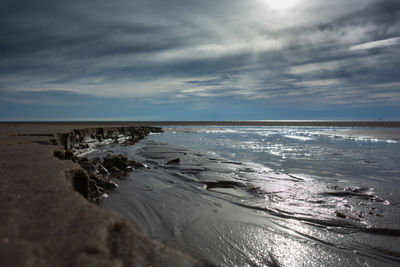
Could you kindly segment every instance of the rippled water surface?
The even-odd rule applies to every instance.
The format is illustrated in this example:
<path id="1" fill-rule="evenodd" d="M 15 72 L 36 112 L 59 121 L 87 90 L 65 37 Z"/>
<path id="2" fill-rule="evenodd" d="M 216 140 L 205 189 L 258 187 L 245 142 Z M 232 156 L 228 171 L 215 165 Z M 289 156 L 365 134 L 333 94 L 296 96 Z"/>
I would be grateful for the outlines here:
<path id="1" fill-rule="evenodd" d="M 388 135 L 379 130 L 326 128 L 272 127 L 173 127 L 165 128 L 165 133 L 152 135 L 134 146 L 111 146 L 92 153 L 90 157 L 113 153 L 123 153 L 136 160 L 143 162 L 149 167 L 135 170 L 127 179 L 115 181 L 120 185 L 119 189 L 103 202 L 103 206 L 123 212 L 136 227 L 152 237 L 207 261 L 220 266 L 395 266 L 400 264 L 400 150 L 400 144 L 398 130 L 390 130 L 392 134 Z M 167 165 L 168 160 L 179 158 L 180 163 Z"/>

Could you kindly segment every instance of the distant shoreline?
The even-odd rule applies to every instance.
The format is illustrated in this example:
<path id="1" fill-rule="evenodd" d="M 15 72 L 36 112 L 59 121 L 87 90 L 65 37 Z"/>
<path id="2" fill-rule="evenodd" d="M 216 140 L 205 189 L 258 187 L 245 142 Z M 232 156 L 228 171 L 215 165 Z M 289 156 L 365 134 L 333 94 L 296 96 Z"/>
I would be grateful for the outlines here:
<path id="1" fill-rule="evenodd" d="M 149 125 L 166 126 L 170 125 L 173 126 L 290 126 L 313 127 L 361 127 L 370 128 L 400 128 L 400 121 L 350 121 L 308 120 L 286 120 L 278 121 L 268 120 L 270 121 L 0 121 L 0 124 L 14 124 L 37 125 L 43 124 L 48 125 L 87 125 L 91 126 L 102 125 L 113 125 L 118 126 L 131 125 L 140 125 L 145 126 Z"/>

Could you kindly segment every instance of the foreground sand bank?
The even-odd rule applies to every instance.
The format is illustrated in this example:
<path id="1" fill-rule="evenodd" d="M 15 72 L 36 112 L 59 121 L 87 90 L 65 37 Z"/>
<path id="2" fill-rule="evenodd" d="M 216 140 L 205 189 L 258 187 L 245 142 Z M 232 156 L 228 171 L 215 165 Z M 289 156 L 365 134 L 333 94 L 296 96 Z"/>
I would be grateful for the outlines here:
<path id="1" fill-rule="evenodd" d="M 80 194 L 73 190 L 71 183 L 66 178 L 66 171 L 81 167 L 69 160 L 60 160 L 53 156 L 54 150 L 61 148 L 53 145 L 44 145 L 36 142 L 46 142 L 55 133 L 65 133 L 77 128 L 96 127 L 108 126 L 96 123 L 75 125 L 71 124 L 11 124 L 1 123 L 0 129 L 0 266 L 202 266 L 202 263 L 180 252 L 148 239 L 144 235 L 137 231 L 120 215 L 112 211 L 104 209 L 90 203 Z"/>

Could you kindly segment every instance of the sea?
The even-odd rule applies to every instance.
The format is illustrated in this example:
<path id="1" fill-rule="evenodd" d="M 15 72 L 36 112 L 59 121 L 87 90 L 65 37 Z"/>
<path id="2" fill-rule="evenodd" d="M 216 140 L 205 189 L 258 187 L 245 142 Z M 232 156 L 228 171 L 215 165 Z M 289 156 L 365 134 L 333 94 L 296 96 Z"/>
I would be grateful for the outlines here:
<path id="1" fill-rule="evenodd" d="M 93 150 L 87 157 L 101 157 L 107 154 L 126 154 L 130 159 L 144 163 L 146 167 L 136 169 L 125 178 L 114 180 L 120 186 L 103 201 L 102 206 L 122 213 L 138 229 L 150 237 L 216 266 L 400 266 L 400 129 L 378 129 L 323 127 L 229 127 L 203 126 L 163 126 L 164 133 L 152 134 L 135 145 L 128 146 L 113 144 Z"/>

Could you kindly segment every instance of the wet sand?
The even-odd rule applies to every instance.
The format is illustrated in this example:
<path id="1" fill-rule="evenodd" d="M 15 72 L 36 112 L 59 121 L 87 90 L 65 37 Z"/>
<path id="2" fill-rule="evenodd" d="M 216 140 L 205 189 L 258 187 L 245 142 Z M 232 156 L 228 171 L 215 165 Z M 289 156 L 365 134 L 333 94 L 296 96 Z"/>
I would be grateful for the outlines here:
<path id="1" fill-rule="evenodd" d="M 378 165 L 387 170 L 383 165 L 358 159 L 352 162 L 349 158 L 333 155 L 333 149 L 313 157 L 321 163 L 322 157 L 326 159 L 325 163 L 313 165 L 310 159 L 296 163 L 287 161 L 291 171 L 282 164 L 270 170 L 267 165 L 257 164 L 257 157 L 251 159 L 237 149 L 237 156 L 225 158 L 215 151 L 221 152 L 216 144 L 222 141 L 209 132 L 195 133 L 194 129 L 180 133 L 173 128 L 166 128 L 164 134 L 151 136 L 135 147 L 113 146 L 103 150 L 95 151 L 87 157 L 102 157 L 108 153 L 123 154 L 148 166 L 137 170 L 123 180 L 114 180 L 121 186 L 103 202 L 103 206 L 116 210 L 126 215 L 136 227 L 154 238 L 199 258 L 208 260 L 218 266 L 337 266 L 339 261 L 342 266 L 382 266 L 396 266 L 400 258 L 396 246 L 399 235 L 397 204 L 398 198 L 386 198 L 392 191 L 383 189 L 383 184 L 361 183 L 346 178 L 353 173 L 364 181 L 365 175 L 372 176 L 371 164 Z M 239 132 L 231 135 L 245 135 L 241 141 L 251 140 L 251 135 L 246 135 L 246 129 L 234 128 Z M 220 134 L 227 141 L 224 145 L 234 147 L 236 143 L 225 133 Z M 306 165 L 321 177 L 301 171 Z M 186 145 L 202 138 L 197 146 L 200 150 Z M 354 171 L 342 171 L 343 166 L 350 166 Z M 346 151 L 357 152 L 346 145 Z M 308 146 L 301 139 L 298 144 Z M 323 151 L 324 144 L 318 151 Z M 261 154 L 268 153 L 265 149 Z"/>

